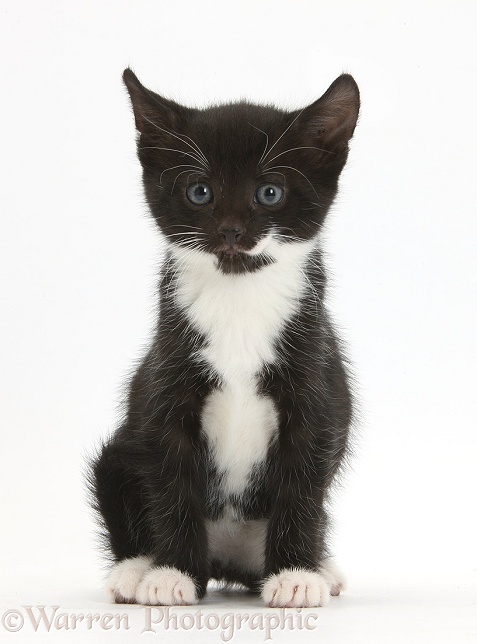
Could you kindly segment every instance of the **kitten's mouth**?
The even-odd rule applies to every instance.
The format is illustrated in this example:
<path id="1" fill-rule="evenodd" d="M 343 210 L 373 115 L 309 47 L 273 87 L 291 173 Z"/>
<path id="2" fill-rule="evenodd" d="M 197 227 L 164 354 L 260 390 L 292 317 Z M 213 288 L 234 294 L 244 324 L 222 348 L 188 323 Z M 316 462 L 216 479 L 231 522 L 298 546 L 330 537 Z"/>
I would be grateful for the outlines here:
<path id="1" fill-rule="evenodd" d="M 232 259 L 241 255 L 245 253 L 246 249 L 238 244 L 231 246 L 227 244 L 223 244 L 217 248 L 215 252 L 222 257 L 226 257 Z"/>
<path id="2" fill-rule="evenodd" d="M 238 243 L 231 245 L 227 243 L 222 244 L 216 248 L 216 254 L 222 257 L 233 259 L 240 256 L 249 256 L 251 257 L 260 255 L 268 244 L 271 238 L 270 233 L 260 239 L 250 248 L 248 248 Z"/>
<path id="3" fill-rule="evenodd" d="M 262 238 L 258 242 L 254 242 L 252 247 L 248 248 L 240 243 L 230 244 L 224 243 L 217 247 L 214 252 L 218 260 L 217 266 L 224 274 L 240 274 L 257 271 L 273 262 L 273 258 L 263 252 L 272 237 L 268 235 Z"/>

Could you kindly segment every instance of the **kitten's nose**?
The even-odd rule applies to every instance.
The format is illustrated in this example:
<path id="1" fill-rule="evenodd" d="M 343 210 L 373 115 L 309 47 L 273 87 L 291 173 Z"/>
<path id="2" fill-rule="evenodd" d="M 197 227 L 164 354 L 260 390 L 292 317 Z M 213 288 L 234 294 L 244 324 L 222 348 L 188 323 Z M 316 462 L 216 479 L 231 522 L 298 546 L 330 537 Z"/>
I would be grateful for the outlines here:
<path id="1" fill-rule="evenodd" d="M 238 242 L 246 230 L 240 227 L 228 228 L 230 227 L 221 227 L 219 231 L 226 243 L 232 246 Z"/>

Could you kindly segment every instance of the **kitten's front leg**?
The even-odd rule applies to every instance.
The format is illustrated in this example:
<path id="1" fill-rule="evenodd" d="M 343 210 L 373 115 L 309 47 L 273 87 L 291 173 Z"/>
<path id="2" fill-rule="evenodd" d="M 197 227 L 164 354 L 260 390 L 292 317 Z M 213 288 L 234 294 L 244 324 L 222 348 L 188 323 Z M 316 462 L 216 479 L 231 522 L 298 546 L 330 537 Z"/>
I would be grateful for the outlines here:
<path id="1" fill-rule="evenodd" d="M 328 602 L 331 590 L 328 578 L 319 571 L 326 518 L 319 496 L 319 491 L 313 490 L 308 481 L 299 479 L 300 475 L 290 469 L 288 472 L 282 472 L 283 478 L 269 523 L 266 546 L 265 561 L 265 580 L 262 587 L 262 598 L 271 607 L 297 607 L 322 606 Z"/>
<path id="2" fill-rule="evenodd" d="M 167 522 L 163 514 L 157 534 L 155 553 L 152 559 L 152 566 L 142 579 L 136 590 L 136 603 L 150 605 L 190 605 L 196 603 L 205 596 L 208 579 L 208 566 L 206 558 L 207 548 L 205 530 L 199 521 L 193 517 L 193 512 L 186 510 L 187 502 L 183 502 L 183 507 L 177 521 Z M 186 529 L 190 530 L 189 534 L 184 533 Z"/>
<path id="3" fill-rule="evenodd" d="M 172 448 L 177 451 L 173 458 L 170 451 L 164 458 L 160 472 L 152 473 L 148 485 L 148 493 L 149 515 L 152 526 L 153 543 L 152 558 L 152 567 L 143 578 L 136 591 L 136 603 L 151 605 L 184 605 L 195 604 L 205 595 L 209 576 L 207 549 L 207 538 L 203 510 L 202 487 L 197 475 L 198 468 L 194 462 L 193 445 L 180 443 Z"/>
<path id="4" fill-rule="evenodd" d="M 292 440 L 282 435 L 276 453 L 270 458 L 274 459 L 277 467 L 274 474 L 273 508 L 268 527 L 265 555 L 265 580 L 262 586 L 262 598 L 271 607 L 296 607 L 323 606 L 328 602 L 330 595 L 338 595 L 344 584 L 343 578 L 335 566 L 325 558 L 325 543 L 327 519 L 323 504 L 326 478 L 313 463 L 312 445 L 301 440 L 303 433 L 296 432 Z"/>
<path id="5" fill-rule="evenodd" d="M 141 492 L 141 502 L 145 511 L 139 516 L 127 515 L 134 526 L 134 534 L 144 532 L 144 538 L 139 550 L 122 559 L 113 567 L 108 579 L 108 589 L 115 602 L 151 605 L 184 605 L 195 604 L 205 595 L 208 579 L 207 535 L 204 522 L 200 483 L 191 468 L 187 454 L 181 456 L 181 448 L 176 451 L 177 459 L 165 453 L 157 445 L 148 450 L 160 459 L 142 461 L 143 488 Z M 127 488 L 129 481 L 125 479 L 123 486 Z M 157 465 L 162 459 L 163 467 Z"/>

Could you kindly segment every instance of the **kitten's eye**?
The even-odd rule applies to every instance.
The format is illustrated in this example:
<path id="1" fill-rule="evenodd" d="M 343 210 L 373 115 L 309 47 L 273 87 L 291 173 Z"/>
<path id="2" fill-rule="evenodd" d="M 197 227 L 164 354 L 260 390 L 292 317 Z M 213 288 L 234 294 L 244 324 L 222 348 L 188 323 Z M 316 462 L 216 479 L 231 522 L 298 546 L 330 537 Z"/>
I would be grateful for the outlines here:
<path id="1" fill-rule="evenodd" d="M 257 191 L 255 195 L 255 199 L 259 204 L 264 205 L 275 205 L 279 203 L 282 199 L 284 194 L 284 190 L 279 186 L 271 184 L 265 184 L 260 187 Z"/>
<path id="2" fill-rule="evenodd" d="M 199 183 L 188 187 L 186 193 L 188 198 L 193 204 L 198 205 L 204 205 L 210 203 L 212 200 L 213 194 L 211 188 L 207 184 L 203 183 Z"/>

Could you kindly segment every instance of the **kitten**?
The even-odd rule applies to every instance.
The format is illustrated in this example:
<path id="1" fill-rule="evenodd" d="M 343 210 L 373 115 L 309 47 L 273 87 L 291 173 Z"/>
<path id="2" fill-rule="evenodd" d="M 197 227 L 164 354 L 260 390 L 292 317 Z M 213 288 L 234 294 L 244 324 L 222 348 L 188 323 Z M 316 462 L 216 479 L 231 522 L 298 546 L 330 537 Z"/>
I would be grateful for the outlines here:
<path id="1" fill-rule="evenodd" d="M 326 544 L 327 520 L 324 505 L 329 488 L 346 456 L 352 404 L 340 347 L 324 306 L 325 276 L 319 245 L 322 223 L 333 201 L 358 116 L 360 93 L 351 75 L 340 75 L 321 98 L 302 110 L 289 111 L 242 102 L 200 109 L 186 108 L 143 87 L 129 68 L 123 77 L 133 105 L 146 198 L 152 214 L 166 242 L 167 252 L 159 284 L 159 319 L 152 345 L 130 384 L 127 415 L 118 431 L 106 442 L 92 464 L 91 485 L 114 563 L 107 585 L 114 601 L 156 605 L 192 604 L 204 597 L 209 579 L 238 583 L 260 593 L 269 606 L 322 606 L 331 594 L 339 594 L 343 581 L 330 559 Z"/>

